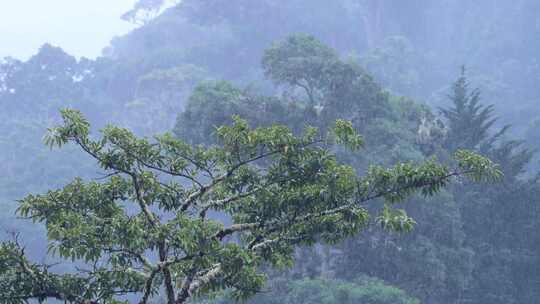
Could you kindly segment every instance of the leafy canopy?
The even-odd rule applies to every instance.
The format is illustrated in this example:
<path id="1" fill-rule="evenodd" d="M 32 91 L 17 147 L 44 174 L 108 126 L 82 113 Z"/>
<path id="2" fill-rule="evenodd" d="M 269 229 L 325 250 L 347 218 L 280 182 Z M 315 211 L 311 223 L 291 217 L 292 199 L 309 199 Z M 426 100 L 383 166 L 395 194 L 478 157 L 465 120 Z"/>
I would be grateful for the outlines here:
<path id="1" fill-rule="evenodd" d="M 409 231 L 415 222 L 393 205 L 418 192 L 428 196 L 436 193 L 455 176 L 466 175 L 478 181 L 498 176 L 498 170 L 488 159 L 462 150 L 455 155 L 457 166 L 453 169 L 431 160 L 421 164 L 399 164 L 392 168 L 372 166 L 364 177 L 358 176 L 351 167 L 338 163 L 329 149 L 335 142 L 357 150 L 363 142 L 350 122 L 339 120 L 325 136 L 315 128 L 307 127 L 302 135 L 296 137 L 288 128 L 279 125 L 253 129 L 242 118 L 234 117 L 231 124 L 216 129 L 220 144 L 211 147 L 191 146 L 167 134 L 150 139 L 138 138 L 126 129 L 109 126 L 103 129 L 99 138 L 90 137 L 90 124 L 77 110 L 62 110 L 63 124 L 51 129 L 46 141 L 51 146 L 74 144 L 94 158 L 106 175 L 99 181 L 74 180 L 63 188 L 38 195 L 30 195 L 20 201 L 19 215 L 46 225 L 50 254 L 86 265 L 74 273 L 54 273 L 49 265 L 41 265 L 30 261 L 24 254 L 24 248 L 18 240 L 0 245 L 0 299 L 8 303 L 22 303 L 28 300 L 53 298 L 76 303 L 119 302 L 123 295 L 135 294 L 143 304 L 164 289 L 167 303 L 185 303 L 190 297 L 229 288 L 236 297 L 244 298 L 257 292 L 265 283 L 265 275 L 259 271 L 265 262 L 278 267 L 291 265 L 295 245 L 311 245 L 317 242 L 335 243 L 362 230 L 374 218 L 384 228 L 396 231 Z M 378 214 L 369 214 L 366 203 L 381 198 L 385 203 Z M 221 221 L 209 215 L 217 212 L 227 218 Z"/>
<path id="2" fill-rule="evenodd" d="M 313 279 L 289 280 L 275 280 L 271 282 L 271 292 L 265 292 L 253 297 L 247 304 L 355 304 L 359 303 L 380 304 L 420 304 L 419 300 L 409 296 L 402 290 L 392 286 L 387 285 L 383 282 L 377 279 L 366 277 L 361 277 L 351 282 L 339 280 Z M 202 304 L 231 304 L 236 302 L 227 299 L 226 294 L 216 299 L 210 299 L 196 302 Z"/>

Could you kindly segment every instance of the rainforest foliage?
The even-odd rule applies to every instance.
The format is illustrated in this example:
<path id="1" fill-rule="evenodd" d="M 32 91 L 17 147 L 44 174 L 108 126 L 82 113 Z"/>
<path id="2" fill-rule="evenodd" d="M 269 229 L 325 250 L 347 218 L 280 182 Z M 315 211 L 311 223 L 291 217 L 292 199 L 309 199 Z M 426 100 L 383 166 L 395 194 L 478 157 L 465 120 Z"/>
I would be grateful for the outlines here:
<path id="1" fill-rule="evenodd" d="M 4 173 L 0 178 L 1 226 L 5 232 L 0 254 L 0 302 L 19 303 L 27 299 L 55 298 L 79 303 L 121 301 L 231 303 L 247 297 L 251 303 L 432 303 L 529 304 L 540 298 L 540 210 L 536 148 L 540 147 L 538 115 L 539 42 L 528 38 L 539 34 L 537 0 L 518 0 L 508 4 L 490 1 L 438 1 L 416 0 L 409 2 L 362 0 L 313 1 L 185 0 L 166 8 L 167 1 L 142 0 L 122 18 L 141 25 L 126 36 L 115 38 L 98 59 L 76 59 L 59 48 L 46 44 L 27 62 L 10 58 L 0 59 L 0 148 Z M 43 134 L 50 145 L 63 147 L 52 151 L 43 144 Z"/>

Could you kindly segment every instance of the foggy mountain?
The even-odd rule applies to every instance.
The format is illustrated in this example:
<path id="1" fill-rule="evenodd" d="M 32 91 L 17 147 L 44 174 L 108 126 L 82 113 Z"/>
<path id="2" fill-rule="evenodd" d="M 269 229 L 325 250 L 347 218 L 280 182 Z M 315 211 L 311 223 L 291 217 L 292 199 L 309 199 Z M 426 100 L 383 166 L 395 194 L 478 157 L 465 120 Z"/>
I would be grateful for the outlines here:
<path id="1" fill-rule="evenodd" d="M 0 258 L 0 303 L 21 303 L 28 299 L 54 299 L 77 303 L 113 303 L 116 299 L 138 304 L 145 290 L 152 290 L 152 303 L 172 303 L 162 263 L 148 289 L 143 282 L 150 274 L 129 277 L 129 270 L 152 272 L 141 257 L 106 255 L 91 256 L 108 236 L 114 244 L 114 234 L 94 228 L 107 227 L 99 218 L 127 209 L 116 225 L 130 227 L 136 191 L 118 192 L 119 208 L 100 210 L 98 190 L 76 183 L 81 192 L 58 193 L 39 201 L 22 197 L 62 187 L 78 176 L 97 183 L 114 182 L 114 176 L 134 170 L 155 173 L 165 185 L 147 188 L 157 203 L 149 207 L 159 219 L 175 218 L 174 207 L 163 202 L 171 186 L 180 198 L 217 177 L 202 162 L 226 163 L 234 146 L 249 155 L 277 144 L 282 162 L 273 159 L 256 162 L 215 192 L 200 190 L 200 200 L 223 201 L 230 193 L 244 205 L 206 209 L 217 219 L 208 226 L 185 216 L 172 226 L 187 227 L 167 242 L 188 248 L 203 246 L 210 252 L 215 248 L 201 240 L 223 222 L 241 225 L 268 215 L 271 224 L 295 214 L 288 230 L 268 229 L 291 242 L 257 254 L 231 247 L 265 235 L 260 231 L 230 236 L 229 246 L 206 260 L 200 252 L 199 262 L 210 273 L 213 265 L 229 265 L 232 275 L 200 280 L 201 292 L 184 291 L 181 287 L 191 272 L 196 283 L 197 261 L 172 269 L 177 281 L 176 304 L 198 294 L 192 303 L 234 303 L 248 296 L 249 303 L 503 303 L 530 304 L 540 299 L 540 218 L 537 151 L 540 145 L 540 2 L 533 0 L 500 1 L 280 0 L 140 0 L 121 17 L 133 24 L 134 30 L 111 40 L 96 59 L 79 58 L 52 44 L 44 44 L 27 60 L 17 60 L 18 54 L 0 60 L 0 159 L 5 173 L 0 177 L 1 227 L 5 232 Z M 315 163 L 338 176 L 367 176 L 389 192 L 339 218 L 309 221 L 300 226 L 299 214 L 325 213 L 349 187 L 346 181 L 331 182 L 308 175 Z M 56 276 L 32 290 L 48 267 L 19 271 L 15 265 L 25 265 L 8 245 L 16 230 L 30 260 L 50 262 L 71 256 L 58 267 L 61 274 L 114 257 L 126 278 L 105 268 L 103 277 L 87 272 L 81 282 Z M 339 121 L 351 122 L 335 133 L 336 143 L 358 145 L 351 129 L 361 134 L 363 145 L 357 152 L 326 142 L 312 152 L 303 152 L 302 133 L 308 124 L 328 135 Z M 467 167 L 453 156 L 465 149 L 491 159 L 503 176 L 489 183 L 465 170 L 488 170 L 488 163 L 469 155 Z M 155 263 L 163 253 L 156 245 L 143 242 L 152 238 L 152 220 L 126 234 L 147 248 L 139 253 Z M 274 170 L 290 177 L 297 171 L 300 185 L 287 185 L 264 197 L 253 189 L 274 187 L 265 181 L 283 185 L 265 175 Z M 448 182 L 433 181 L 443 169 L 457 166 L 467 173 Z M 53 137 L 66 147 L 51 150 L 43 142 L 48 128 L 68 123 L 65 129 L 54 129 Z M 92 133 L 85 139 L 85 121 L 70 112 L 62 117 L 59 110 L 66 108 L 79 110 L 91 126 Z M 257 128 L 245 144 L 238 138 L 247 132 L 234 116 Z M 136 141 L 119 129 L 108 129 L 109 123 L 126 129 L 154 144 Z M 390 186 L 410 183 L 420 190 L 402 193 Z M 40 224 L 19 218 L 25 204 Z M 410 171 L 383 169 L 402 164 L 421 166 Z M 174 152 L 187 159 L 186 169 L 171 160 Z M 45 260 L 46 245 L 57 248 L 59 255 Z M 350 166 L 351 171 L 327 165 L 327 158 Z M 99 296 L 106 288 L 134 290 Z M 422 167 L 421 163 L 434 159 L 445 166 Z M 282 205 L 268 198 L 288 194 Z M 316 187 L 323 189 L 308 202 L 301 200 L 309 197 Z M 186 174 L 188 178 L 177 185 L 172 181 Z M 169 137 L 153 139 L 153 135 L 169 132 Z M 82 202 L 90 205 L 69 213 Z M 361 222 L 363 212 L 375 215 Z M 287 159 L 290 146 L 296 158 Z M 129 153 L 147 157 L 146 163 Z M 221 155 L 211 147 L 224 147 Z M 97 199 L 82 196 L 89 193 L 97 195 Z M 233 124 L 230 130 L 216 127 Z M 290 133 L 275 126 L 288 126 Z"/>

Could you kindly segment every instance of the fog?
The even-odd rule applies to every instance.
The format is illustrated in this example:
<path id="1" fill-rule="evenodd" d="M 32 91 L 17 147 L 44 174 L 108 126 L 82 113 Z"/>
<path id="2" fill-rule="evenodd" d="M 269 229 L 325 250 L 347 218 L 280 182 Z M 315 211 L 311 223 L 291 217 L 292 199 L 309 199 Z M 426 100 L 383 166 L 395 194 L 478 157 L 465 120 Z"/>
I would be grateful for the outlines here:
<path id="1" fill-rule="evenodd" d="M 81 303 L 254 304 L 533 304 L 540 300 L 540 0 L 455 0 L 78 0 L 0 0 L 0 281 L 0 303 Z"/>
<path id="2" fill-rule="evenodd" d="M 93 1 L 75 0 L 49 0 L 45 1 L 27 0 L 14 1 L 8 0 L 1 0 L 0 6 L 0 57 L 10 56 L 21 59 L 27 59 L 36 53 L 39 47 L 45 43 L 60 46 L 69 53 L 77 57 L 83 57 L 94 58 L 100 55 L 102 50 L 114 36 L 124 34 L 135 27 L 133 25 L 120 19 L 121 15 L 133 6 L 136 0 L 97 0 Z"/>

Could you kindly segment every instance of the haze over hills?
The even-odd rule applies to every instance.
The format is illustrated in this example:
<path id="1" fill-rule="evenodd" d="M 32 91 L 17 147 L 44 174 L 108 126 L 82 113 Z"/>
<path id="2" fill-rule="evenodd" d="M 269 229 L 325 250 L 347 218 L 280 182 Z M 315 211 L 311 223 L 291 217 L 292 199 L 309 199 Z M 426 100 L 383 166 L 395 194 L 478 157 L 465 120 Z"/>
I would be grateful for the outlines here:
<path id="1" fill-rule="evenodd" d="M 261 257 L 248 251 L 221 248 L 200 260 L 201 265 L 231 262 L 229 271 L 239 276 L 208 283 L 210 289 L 229 288 L 214 299 L 196 299 L 202 303 L 234 303 L 229 292 L 257 290 L 262 279 L 255 273 L 262 269 L 268 278 L 268 292 L 256 295 L 249 303 L 264 304 L 285 303 L 466 304 L 531 304 L 540 299 L 540 210 L 538 176 L 540 168 L 536 151 L 540 147 L 540 3 L 535 0 L 498 1 L 362 0 L 185 0 L 181 1 L 129 0 L 114 2 L 47 1 L 35 5 L 31 13 L 21 11 L 23 1 L 0 13 L 0 56 L 19 58 L 0 61 L 0 163 L 4 164 L 0 181 L 0 229 L 23 232 L 26 253 L 35 261 L 42 261 L 46 246 L 44 226 L 19 220 L 13 212 L 23 196 L 64 186 L 77 176 L 127 193 L 120 206 L 134 196 L 113 177 L 132 162 L 169 182 L 185 162 L 168 163 L 173 140 L 184 141 L 172 149 L 196 166 L 180 174 L 208 181 L 214 172 L 198 163 L 242 160 L 226 158 L 238 151 L 257 152 L 249 149 L 278 145 L 283 161 L 272 168 L 294 180 L 262 188 L 258 169 L 276 160 L 257 163 L 208 196 L 201 196 L 210 206 L 228 195 L 241 193 L 236 207 L 217 209 L 212 215 L 227 223 L 271 217 L 272 223 L 319 211 L 338 203 L 339 192 L 348 193 L 353 174 L 372 176 L 370 182 L 387 190 L 404 181 L 428 181 L 445 171 L 434 165 L 424 170 L 409 168 L 432 158 L 451 168 L 460 162 L 452 156 L 463 148 L 492 159 L 504 175 L 497 183 L 476 183 L 460 177 L 421 194 L 389 193 L 360 210 L 303 225 L 292 222 L 275 237 L 284 241 Z M 119 211 L 114 208 L 99 213 L 100 204 L 65 215 L 50 208 L 51 237 L 62 243 L 61 235 L 72 241 L 62 249 L 80 259 L 88 249 L 78 236 L 92 244 L 101 244 L 97 227 L 132 227 L 125 239 L 135 239 L 153 263 L 157 255 L 145 240 L 163 236 L 136 221 L 107 226 L 84 221 Z M 98 130 L 112 124 L 126 128 L 155 144 L 154 133 L 171 132 L 158 146 L 135 141 L 121 129 L 107 129 L 105 158 L 120 167 L 117 172 L 102 172 L 111 166 L 104 160 L 98 168 L 92 155 L 72 144 L 52 151 L 42 143 L 46 129 L 63 122 L 58 110 L 67 107 L 80 110 L 91 125 L 90 141 L 100 137 Z M 362 135 L 363 146 L 358 152 L 334 146 L 304 151 L 293 135 L 300 135 L 308 124 L 329 135 L 341 118 Z M 149 183 L 148 196 L 158 201 L 152 208 L 177 208 L 164 194 L 189 195 L 189 180 L 180 185 Z M 207 244 L 190 238 L 215 230 L 218 224 L 197 221 L 188 215 L 176 227 L 193 248 Z M 292 252 L 296 264 L 285 271 L 275 271 L 266 264 L 242 268 L 259 258 L 284 266 Z M 86 128 L 73 113 L 67 111 L 69 126 L 62 130 L 84 135 Z M 124 257 L 114 256 L 118 267 L 150 269 L 139 256 L 123 265 Z M 0 267 L 0 301 L 15 276 Z M 343 143 L 360 145 L 346 123 L 341 122 Z M 160 277 L 155 284 L 155 303 L 165 303 L 164 280 Z M 252 127 L 271 127 L 252 134 L 232 115 L 239 115 Z M 203 154 L 204 147 L 222 144 L 227 153 Z M 315 178 L 317 165 L 338 180 Z M 176 270 L 178 285 L 189 272 L 183 263 Z M 480 158 L 458 153 L 480 167 L 489 168 Z M 3 246 L 0 250 L 0 266 L 12 263 Z M 414 223 L 400 211 L 401 207 L 417 222 L 412 232 L 401 233 Z M 79 264 L 67 261 L 60 269 L 74 271 Z M 86 194 L 95 194 L 98 188 L 75 186 Z M 141 278 L 134 276 L 129 281 L 142 291 Z M 163 147 L 163 159 L 147 151 Z M 303 237 L 306 241 L 293 251 L 289 246 Z M 277 123 L 287 126 L 292 132 L 271 128 Z M 257 196 L 259 187 L 275 193 Z M 334 167 L 333 159 L 353 169 Z M 391 226 L 400 233 L 387 232 L 379 227 Z M 64 217 L 73 221 L 73 227 L 60 223 Z M 119 149 L 114 140 L 128 145 L 130 149 Z M 120 285 L 124 277 L 106 277 Z M 236 122 L 235 129 L 215 129 Z M 363 212 L 375 216 L 363 222 Z M 395 164 L 402 169 L 384 171 Z M 145 158 L 145 164 L 129 153 Z M 142 238 L 136 231 L 149 232 Z M 133 303 L 140 293 L 128 298 Z M 52 27 L 39 27 L 45 21 Z"/>

